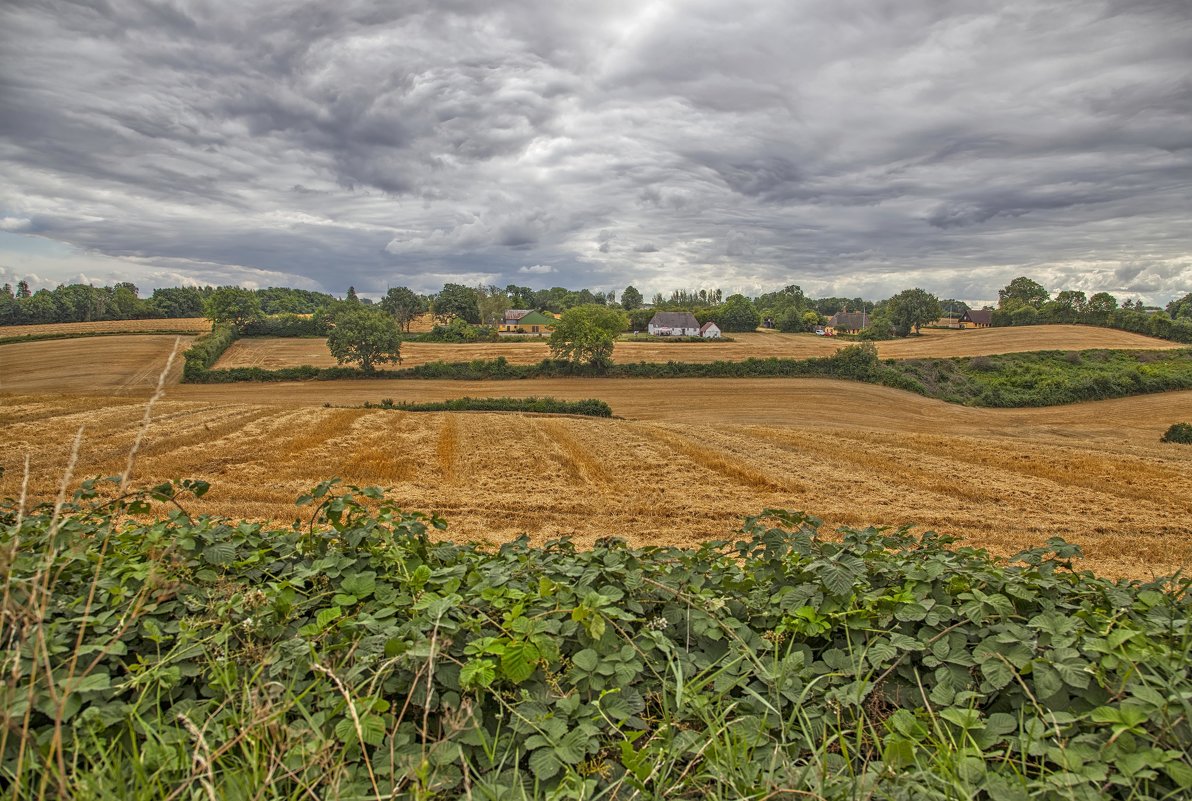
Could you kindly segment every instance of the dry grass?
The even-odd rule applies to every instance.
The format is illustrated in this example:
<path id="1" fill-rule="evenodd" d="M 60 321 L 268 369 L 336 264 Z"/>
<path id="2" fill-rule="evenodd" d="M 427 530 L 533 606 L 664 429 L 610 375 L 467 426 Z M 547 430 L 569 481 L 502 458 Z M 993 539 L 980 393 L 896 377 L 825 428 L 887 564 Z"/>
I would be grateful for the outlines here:
<path id="1" fill-rule="evenodd" d="M 952 330 L 925 330 L 924 336 L 877 343 L 881 358 L 903 358 L 973 356 L 1050 349 L 1054 350 L 1113 349 L 1167 349 L 1181 347 L 1174 343 L 1121 331 L 1092 327 L 1059 325 L 958 331 Z M 753 333 L 733 335 L 734 342 L 707 343 L 659 342 L 622 342 L 616 345 L 613 359 L 623 362 L 639 362 L 742 360 L 751 357 L 805 358 L 829 355 L 850 342 L 807 334 Z M 261 367 L 269 369 L 307 364 L 322 367 L 336 365 L 322 339 L 251 338 L 238 341 L 222 357 L 215 367 Z M 514 342 L 464 344 L 408 343 L 402 346 L 403 368 L 434 361 L 463 361 L 504 357 L 513 364 L 531 364 L 549 356 L 547 342 Z"/>
<path id="2" fill-rule="evenodd" d="M 159 332 L 163 331 L 187 334 L 198 334 L 211 330 L 211 321 L 205 318 L 177 318 L 175 319 L 159 319 L 83 322 L 9 326 L 0 326 L 0 338 L 19 336 L 46 335 L 82 335 L 98 333 L 136 333 L 150 331 Z"/>
<path id="3" fill-rule="evenodd" d="M 540 539 L 567 533 L 583 543 L 614 534 L 639 543 L 687 543 L 728 534 L 744 516 L 768 507 L 802 509 L 824 517 L 830 525 L 915 522 L 1006 553 L 1061 535 L 1085 545 L 1091 566 L 1106 574 L 1141 577 L 1186 566 L 1192 556 L 1192 448 L 1158 443 L 1161 432 L 1175 420 L 1192 420 L 1192 391 L 1043 409 L 1003 410 L 963 408 L 881 387 L 816 379 L 674 380 L 555 379 L 505 382 L 337 382 L 169 386 L 138 455 L 136 483 L 181 477 L 208 478 L 215 487 L 196 510 L 287 523 L 294 518 L 293 498 L 323 478 L 338 475 L 350 482 L 390 486 L 404 507 L 444 513 L 455 537 L 500 541 L 524 532 Z M 0 346 L 0 416 L 7 447 L 0 452 L 0 496 L 19 493 L 25 454 L 32 456 L 30 495 L 37 500 L 53 500 L 79 425 L 87 425 L 76 477 L 120 473 L 173 337 L 136 336 Z M 485 414 L 416 414 L 355 408 L 323 408 L 324 402 L 359 405 L 366 400 L 438 400 L 466 395 L 534 395 L 573 399 L 601 397 L 624 421 Z"/>

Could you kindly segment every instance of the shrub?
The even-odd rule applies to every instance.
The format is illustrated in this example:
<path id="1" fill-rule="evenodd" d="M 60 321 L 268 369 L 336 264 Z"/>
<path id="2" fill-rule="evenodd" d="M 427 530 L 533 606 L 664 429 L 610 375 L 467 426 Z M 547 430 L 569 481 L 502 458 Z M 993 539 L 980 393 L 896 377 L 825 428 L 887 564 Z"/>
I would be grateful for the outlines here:
<path id="1" fill-rule="evenodd" d="M 513 398 L 509 397 L 487 398 L 466 397 L 438 402 L 395 402 L 391 399 L 384 399 L 378 406 L 365 402 L 365 408 L 394 409 L 413 412 L 468 411 L 526 412 L 548 414 L 568 414 L 608 418 L 612 416 L 611 408 L 604 401 L 593 399 L 574 401 L 559 400 L 552 397 L 537 397 Z"/>
<path id="2" fill-rule="evenodd" d="M 1162 442 L 1178 443 L 1185 444 L 1192 444 L 1192 424 L 1186 423 L 1175 423 L 1165 432 L 1161 438 Z"/>
<path id="3" fill-rule="evenodd" d="M 322 337 L 327 335 L 329 328 L 328 319 L 325 315 L 309 316 L 287 313 L 265 316 L 246 322 L 243 331 L 243 337 Z"/>

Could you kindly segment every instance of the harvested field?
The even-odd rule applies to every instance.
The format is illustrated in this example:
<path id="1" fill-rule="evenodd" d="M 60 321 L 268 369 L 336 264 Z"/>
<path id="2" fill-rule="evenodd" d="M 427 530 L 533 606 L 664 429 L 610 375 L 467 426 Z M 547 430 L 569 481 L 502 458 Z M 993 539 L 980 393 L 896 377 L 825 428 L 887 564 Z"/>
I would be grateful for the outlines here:
<path id="1" fill-rule="evenodd" d="M 525 532 L 539 539 L 567 533 L 585 544 L 612 533 L 639 543 L 686 543 L 727 534 L 745 516 L 770 506 L 808 510 L 834 525 L 915 522 L 1006 554 L 1059 535 L 1086 546 L 1089 566 L 1111 575 L 1142 577 L 1187 565 L 1192 557 L 1192 447 L 1157 442 L 1171 422 L 1192 419 L 1192 391 L 1049 408 L 1004 410 L 964 408 L 877 386 L 815 379 L 661 380 L 544 379 L 506 382 L 364 381 L 172 386 L 159 406 L 138 462 L 137 477 L 143 484 L 176 477 L 206 478 L 215 488 L 194 510 L 288 522 L 294 518 L 293 497 L 323 478 L 337 475 L 349 482 L 390 486 L 404 507 L 444 513 L 453 537 L 500 540 Z M 119 472 L 174 336 L 129 336 L 13 344 L 0 347 L 0 420 L 6 434 L 0 496 L 18 494 L 25 453 L 31 456 L 30 492 L 39 500 L 54 496 L 76 430 L 87 428 L 76 477 Z M 475 413 L 408 413 L 322 405 L 358 405 L 367 400 L 439 400 L 463 396 L 551 395 L 563 399 L 600 398 L 625 420 L 600 420 Z M 534 454 L 533 463 L 509 464 L 508 453 Z"/>
<path id="2" fill-rule="evenodd" d="M 539 540 L 566 533 L 585 544 L 610 533 L 640 543 L 687 543 L 727 534 L 744 516 L 770 506 L 808 510 L 834 525 L 916 522 L 1006 554 L 1059 535 L 1086 546 L 1087 566 L 1112 575 L 1144 577 L 1186 566 L 1192 558 L 1188 519 L 1192 519 L 1192 448 L 1157 443 L 1170 419 L 1192 419 L 1192 392 L 1041 410 L 982 410 L 954 407 L 881 388 L 822 381 L 769 381 L 762 387 L 718 384 L 700 391 L 699 410 L 671 412 L 660 396 L 616 399 L 598 391 L 598 381 L 572 381 L 578 394 L 604 394 L 621 414 L 642 412 L 640 419 L 596 420 L 497 414 L 413 414 L 381 410 L 322 408 L 320 396 L 281 386 L 282 395 L 236 393 L 245 387 L 175 387 L 156 408 L 152 428 L 138 459 L 137 476 L 143 484 L 176 477 L 206 478 L 215 489 L 193 510 L 287 522 L 295 516 L 292 498 L 321 479 L 336 474 L 351 483 L 389 485 L 404 508 L 438 511 L 451 522 L 450 536 L 498 541 L 526 532 Z M 0 495 L 17 495 L 25 452 L 32 454 L 31 494 L 43 501 L 55 495 L 75 431 L 87 427 L 77 477 L 120 471 L 144 409 L 139 398 L 7 396 L 0 403 L 0 422 L 6 433 Z M 628 394 L 656 387 L 696 391 L 682 382 L 623 382 L 615 386 Z M 508 453 L 534 453 L 533 467 L 510 465 Z"/>
<path id="3" fill-rule="evenodd" d="M 926 330 L 922 337 L 876 343 L 881 358 L 916 358 L 987 355 L 1040 350 L 1129 349 L 1168 349 L 1182 347 L 1175 343 L 1112 329 L 1083 326 L 1056 325 L 975 330 Z M 678 361 L 700 363 L 722 360 L 741 360 L 751 357 L 805 358 L 829 355 L 851 342 L 805 334 L 753 333 L 733 335 L 734 342 L 707 343 L 659 342 L 621 342 L 616 345 L 613 359 L 624 362 L 655 362 Z M 336 364 L 322 339 L 247 338 L 237 341 L 216 364 L 215 368 L 258 367 L 269 369 L 302 365 L 328 367 Z M 407 343 L 402 346 L 403 367 L 410 367 L 432 361 L 466 361 L 503 356 L 514 365 L 536 363 L 550 354 L 544 341 L 464 344 Z"/>
<path id="4" fill-rule="evenodd" d="M 205 318 L 177 318 L 175 319 L 156 319 L 88 322 L 11 326 L 0 326 L 0 337 L 60 335 L 83 336 L 99 333 L 109 334 L 117 333 L 164 332 L 192 334 L 203 333 L 211 329 L 211 321 Z"/>
<path id="5" fill-rule="evenodd" d="M 157 335 L 95 337 L 76 340 L 48 340 L 0 345 L 0 391 L 50 393 L 101 392 L 111 394 L 142 391 L 155 386 L 163 366 L 176 340 L 181 340 L 171 383 L 176 383 L 181 374 L 182 352 L 190 343 L 193 336 Z"/>

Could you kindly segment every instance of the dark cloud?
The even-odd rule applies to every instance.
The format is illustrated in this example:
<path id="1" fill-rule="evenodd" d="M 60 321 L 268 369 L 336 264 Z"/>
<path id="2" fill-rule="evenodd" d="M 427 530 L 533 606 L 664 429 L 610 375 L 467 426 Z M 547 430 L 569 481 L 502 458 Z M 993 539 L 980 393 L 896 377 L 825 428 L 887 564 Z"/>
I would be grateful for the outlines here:
<path id="1" fill-rule="evenodd" d="M 1033 274 L 1053 287 L 1141 294 L 1158 303 L 1192 288 L 1192 20 L 1186 0 L 1009 0 L 994 7 L 976 0 L 813 3 L 612 0 L 583 7 L 537 0 L 496 4 L 471 0 L 346 0 L 332 4 L 13 0 L 0 10 L 0 233 L 42 236 L 104 260 L 96 275 L 118 263 L 144 282 L 263 281 L 376 293 L 401 282 L 428 291 L 449 280 L 620 288 L 631 282 L 647 293 L 697 285 L 755 292 L 799 282 L 808 292 L 877 296 L 916 284 L 952 297 L 986 298 L 1016 274 Z M 85 268 L 75 259 L 27 266 L 49 281 L 72 280 Z M 13 253 L 0 253 L 12 272 L 22 269 Z"/>

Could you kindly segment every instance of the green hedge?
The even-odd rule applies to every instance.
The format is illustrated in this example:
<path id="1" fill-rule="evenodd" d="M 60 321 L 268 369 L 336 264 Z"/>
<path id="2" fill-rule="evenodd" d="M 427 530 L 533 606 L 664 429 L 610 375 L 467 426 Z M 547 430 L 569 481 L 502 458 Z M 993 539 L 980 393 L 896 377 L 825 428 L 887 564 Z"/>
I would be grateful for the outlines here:
<path id="1" fill-rule="evenodd" d="M 184 364 L 182 380 L 186 382 L 202 383 L 208 375 L 215 371 L 209 369 L 240 335 L 232 325 L 222 324 L 213 327 L 211 331 L 198 337 L 183 354 Z"/>
<path id="2" fill-rule="evenodd" d="M 99 486 L 91 482 L 59 513 L 48 504 L 18 517 L 14 502 L 1 509 L 5 618 L 3 703 L 10 720 L 0 770 L 9 797 L 247 798 L 263 786 L 277 798 L 562 798 L 1075 799 L 1177 799 L 1192 794 L 1192 599 L 1187 581 L 1123 582 L 1071 570 L 1079 548 L 1056 539 L 1003 561 L 935 534 L 873 528 L 826 536 L 813 516 L 769 510 L 725 538 L 696 547 L 635 547 L 607 538 L 582 551 L 566 539 L 533 546 L 524 537 L 493 548 L 439 541 L 442 519 L 400 511 L 377 490 L 322 484 L 300 499 L 302 519 L 288 528 L 181 513 L 208 485 L 189 480 L 102 507 L 86 501 Z M 148 517 L 150 499 L 171 503 L 168 516 Z"/>
<path id="3" fill-rule="evenodd" d="M 556 414 L 568 414 L 608 418 L 612 416 L 612 410 L 604 401 L 593 399 L 570 401 L 561 400 L 551 397 L 538 397 L 534 396 L 522 398 L 501 397 L 493 398 L 474 398 L 466 397 L 436 402 L 395 402 L 390 399 L 383 400 L 378 404 L 365 403 L 365 408 L 393 409 L 413 412 L 480 411 L 526 412 Z"/>
<path id="4" fill-rule="evenodd" d="M 249 321 L 244 327 L 242 335 L 246 337 L 284 337 L 289 338 L 312 337 L 326 337 L 328 333 L 328 320 L 325 315 L 311 316 L 285 313 L 281 314 L 265 316 Z"/>

